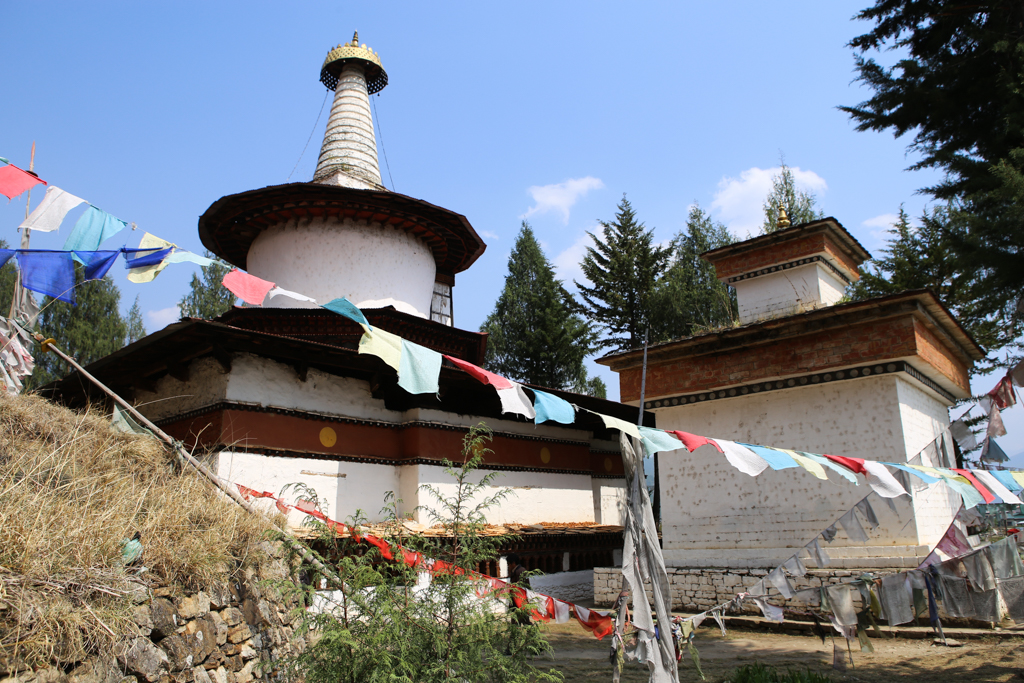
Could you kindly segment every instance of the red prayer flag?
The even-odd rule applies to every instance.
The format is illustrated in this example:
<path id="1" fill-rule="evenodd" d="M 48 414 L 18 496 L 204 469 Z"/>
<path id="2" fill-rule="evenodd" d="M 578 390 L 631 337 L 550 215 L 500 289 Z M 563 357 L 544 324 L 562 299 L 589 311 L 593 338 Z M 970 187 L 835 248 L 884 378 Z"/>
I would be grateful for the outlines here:
<path id="1" fill-rule="evenodd" d="M 724 453 L 721 448 L 713 439 L 681 431 L 667 431 L 681 440 L 688 451 L 692 452 L 701 446 L 706 445 L 711 445 L 717 449 L 720 453 Z"/>
<path id="2" fill-rule="evenodd" d="M 13 165 L 8 165 L 0 168 L 0 193 L 12 199 L 37 184 L 46 184 L 46 182 L 31 174 Z"/>
<path id="3" fill-rule="evenodd" d="M 611 617 L 573 604 L 573 611 L 578 622 L 587 630 L 593 633 L 599 640 L 610 634 L 614 631 L 614 623 Z"/>
<path id="4" fill-rule="evenodd" d="M 247 303 L 254 305 L 262 305 L 267 293 L 275 287 L 274 283 L 263 280 L 238 269 L 234 269 L 225 275 L 222 281 L 223 286 Z"/>
<path id="5" fill-rule="evenodd" d="M 251 498 L 274 498 L 274 494 L 264 491 L 265 492 L 260 492 L 240 484 L 236 484 L 242 496 L 247 500 Z"/>
<path id="6" fill-rule="evenodd" d="M 994 502 L 996 498 L 994 494 L 979 481 L 969 470 L 952 468 L 954 469 L 951 470 L 963 476 L 977 489 L 984 499 L 986 504 L 990 504 Z"/>
<path id="7" fill-rule="evenodd" d="M 1016 399 L 1011 380 L 1009 376 L 1004 376 L 991 391 L 987 394 L 1001 410 L 1016 404 Z"/>
<path id="8" fill-rule="evenodd" d="M 513 385 L 510 380 L 465 361 L 444 354 L 445 358 L 484 384 L 491 384 L 497 389 L 505 389 L 512 388 Z"/>
<path id="9" fill-rule="evenodd" d="M 824 457 L 845 467 L 856 473 L 862 474 L 867 476 L 867 471 L 864 465 L 864 459 L 859 458 L 824 454 Z"/>

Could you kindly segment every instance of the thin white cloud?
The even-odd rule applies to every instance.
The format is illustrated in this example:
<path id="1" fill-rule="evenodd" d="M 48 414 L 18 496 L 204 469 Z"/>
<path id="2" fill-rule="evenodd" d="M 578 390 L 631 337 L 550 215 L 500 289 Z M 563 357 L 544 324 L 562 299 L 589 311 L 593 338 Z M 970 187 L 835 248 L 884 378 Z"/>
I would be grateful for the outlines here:
<path id="1" fill-rule="evenodd" d="M 477 231 L 480 236 L 489 239 L 496 240 L 500 239 L 499 235 L 493 232 L 484 230 Z"/>
<path id="2" fill-rule="evenodd" d="M 862 226 L 870 228 L 879 228 L 887 230 L 899 221 L 899 215 L 891 213 L 886 213 L 866 220 L 862 222 Z"/>
<path id="3" fill-rule="evenodd" d="M 576 290 L 573 282 L 577 280 L 586 282 L 580 264 L 586 253 L 587 247 L 592 246 L 593 242 L 588 234 L 583 233 L 571 245 L 555 256 L 552 260 L 557 276 L 570 291 Z M 592 228 L 592 232 L 598 228 Z"/>
<path id="4" fill-rule="evenodd" d="M 563 223 L 568 223 L 571 207 L 589 191 L 603 188 L 604 184 L 600 179 L 589 176 L 582 178 L 570 179 L 563 183 L 540 186 L 532 186 L 527 189 L 535 203 L 521 218 L 528 218 L 533 215 L 554 211 L 558 212 L 562 215 Z"/>
<path id="5" fill-rule="evenodd" d="M 173 306 L 168 308 L 156 310 L 150 310 L 145 313 L 145 318 L 149 329 L 155 331 L 160 330 L 169 325 L 178 321 L 181 316 L 180 310 L 178 306 Z"/>
<path id="6" fill-rule="evenodd" d="M 772 189 L 772 177 L 781 172 L 781 166 L 765 169 L 753 167 L 740 173 L 739 177 L 726 177 L 720 180 L 710 208 L 712 214 L 727 225 L 733 234 L 741 238 L 758 233 L 763 223 L 763 202 Z M 827 182 L 813 171 L 803 170 L 798 167 L 789 167 L 798 189 L 817 194 L 827 191 Z"/>

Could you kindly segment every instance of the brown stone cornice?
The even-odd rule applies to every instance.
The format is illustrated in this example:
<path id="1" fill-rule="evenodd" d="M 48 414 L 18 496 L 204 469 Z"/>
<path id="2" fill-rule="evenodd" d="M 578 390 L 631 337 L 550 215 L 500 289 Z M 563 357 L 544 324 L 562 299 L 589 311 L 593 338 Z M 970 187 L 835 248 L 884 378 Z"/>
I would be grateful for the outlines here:
<path id="1" fill-rule="evenodd" d="M 648 350 L 647 396 L 652 399 L 736 387 L 758 382 L 791 378 L 857 366 L 913 359 L 914 370 L 942 389 L 939 395 L 960 397 L 969 395 L 969 367 L 982 356 L 982 351 L 929 291 L 924 290 L 831 307 L 657 345 Z M 634 351 L 605 357 L 597 361 L 620 373 L 620 394 L 623 401 L 636 401 L 639 397 L 642 351 Z"/>
<path id="2" fill-rule="evenodd" d="M 816 309 L 800 314 L 765 320 L 695 336 L 682 338 L 650 346 L 648 350 L 648 362 L 704 355 L 774 343 L 785 339 L 868 321 L 877 321 L 908 314 L 916 315 L 966 363 L 982 359 L 985 353 L 967 332 L 961 327 L 930 290 L 914 290 L 894 295 Z M 643 356 L 642 348 L 607 355 L 595 361 L 617 372 L 641 365 Z"/>

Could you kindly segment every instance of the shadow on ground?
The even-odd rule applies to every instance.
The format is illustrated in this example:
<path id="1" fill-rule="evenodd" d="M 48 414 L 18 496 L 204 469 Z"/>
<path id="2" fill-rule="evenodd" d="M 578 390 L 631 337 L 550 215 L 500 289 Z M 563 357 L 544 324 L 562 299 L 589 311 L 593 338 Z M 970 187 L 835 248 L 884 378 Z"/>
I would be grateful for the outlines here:
<path id="1" fill-rule="evenodd" d="M 783 669 L 811 670 L 831 676 L 834 681 L 858 681 L 873 682 L 915 680 L 922 682 L 1024 682 L 1024 639 L 1017 637 L 1000 637 L 996 635 L 966 641 L 958 648 L 935 646 L 928 640 L 872 639 L 875 653 L 862 653 L 855 641 L 852 645 L 853 665 L 844 673 L 833 670 L 833 641 L 804 636 L 732 630 L 723 638 L 719 630 L 704 627 L 699 630 L 697 642 L 702 669 L 709 682 L 725 681 L 738 666 L 757 662 Z M 610 680 L 609 637 L 600 642 L 575 624 L 544 626 L 553 654 L 536 659 L 535 665 L 544 670 L 555 669 L 562 672 L 567 682 L 598 680 Z M 635 663 L 627 663 L 621 681 L 639 683 L 648 680 L 647 669 Z M 680 681 L 700 681 L 689 655 L 685 651 L 680 666 Z M 846 649 L 844 639 L 836 638 L 835 643 Z"/>

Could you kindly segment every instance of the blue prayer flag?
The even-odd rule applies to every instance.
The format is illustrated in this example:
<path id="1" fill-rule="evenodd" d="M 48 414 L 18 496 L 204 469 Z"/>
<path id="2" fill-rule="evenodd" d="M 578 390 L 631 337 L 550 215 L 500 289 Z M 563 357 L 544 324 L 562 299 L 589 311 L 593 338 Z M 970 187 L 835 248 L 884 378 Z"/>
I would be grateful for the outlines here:
<path id="1" fill-rule="evenodd" d="M 18 260 L 21 272 L 21 281 L 24 288 L 73 304 L 75 300 L 74 294 L 75 278 L 72 254 L 66 251 L 24 250 L 18 252 Z"/>
<path id="2" fill-rule="evenodd" d="M 442 363 L 442 355 L 433 350 L 406 340 L 402 339 L 400 361 L 398 375 L 398 385 L 411 394 L 437 394 L 439 390 L 439 375 Z"/>
<path id="3" fill-rule="evenodd" d="M 323 305 L 324 308 L 348 318 L 370 329 L 372 329 L 361 310 L 346 298 L 342 297 L 333 300 Z"/>
<path id="4" fill-rule="evenodd" d="M 4 265 L 16 254 L 16 250 L 10 249 L 0 249 L 0 268 Z"/>
<path id="5" fill-rule="evenodd" d="M 125 250 L 126 254 L 126 268 L 131 269 L 159 265 L 165 258 L 171 254 L 173 247 L 157 250 L 148 249 L 144 250 L 134 250 L 137 255 L 129 256 L 127 252 L 133 250 Z"/>
<path id="6" fill-rule="evenodd" d="M 81 251 L 73 253 L 73 258 L 84 266 L 84 280 L 95 280 L 102 279 L 112 266 L 121 253 L 120 249 L 110 251 Z"/>
<path id="7" fill-rule="evenodd" d="M 639 426 L 639 430 L 643 442 L 648 454 L 652 455 L 657 452 L 677 450 L 685 447 L 681 440 L 663 430 Z"/>
<path id="8" fill-rule="evenodd" d="M 939 479 L 914 468 L 902 464 L 886 462 L 881 463 L 883 464 L 904 471 L 919 478 L 927 484 L 931 484 L 939 481 Z"/>
<path id="9" fill-rule="evenodd" d="M 90 205 L 77 222 L 73 230 L 64 245 L 64 250 L 71 251 L 94 251 L 98 249 L 102 242 L 119 232 L 127 226 L 125 222 L 95 207 Z"/>
<path id="10" fill-rule="evenodd" d="M 566 424 L 572 424 L 575 419 L 575 410 L 570 403 L 556 396 L 534 389 L 535 424 L 540 424 L 546 421 L 551 421 Z"/>
<path id="11" fill-rule="evenodd" d="M 740 442 L 736 442 L 752 451 L 759 456 L 764 459 L 773 470 L 780 470 L 790 468 L 801 467 L 792 457 L 778 449 L 748 444 Z"/>

